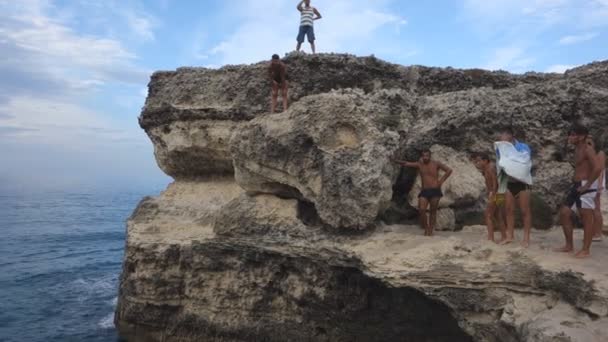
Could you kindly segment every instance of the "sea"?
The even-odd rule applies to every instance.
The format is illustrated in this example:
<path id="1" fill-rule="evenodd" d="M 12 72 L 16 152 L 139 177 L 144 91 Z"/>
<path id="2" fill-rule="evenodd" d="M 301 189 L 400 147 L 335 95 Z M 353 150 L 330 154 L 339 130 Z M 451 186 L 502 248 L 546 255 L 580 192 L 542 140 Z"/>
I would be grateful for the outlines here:
<path id="1" fill-rule="evenodd" d="M 34 191 L 0 191 L 0 342 L 14 342 L 87 341 L 92 342 L 119 341 L 113 323 L 114 312 L 117 302 L 118 285 L 125 242 L 125 222 L 141 199 L 148 195 L 158 195 L 166 186 L 160 184 L 139 189 L 109 188 L 72 191 L 64 190 Z"/>

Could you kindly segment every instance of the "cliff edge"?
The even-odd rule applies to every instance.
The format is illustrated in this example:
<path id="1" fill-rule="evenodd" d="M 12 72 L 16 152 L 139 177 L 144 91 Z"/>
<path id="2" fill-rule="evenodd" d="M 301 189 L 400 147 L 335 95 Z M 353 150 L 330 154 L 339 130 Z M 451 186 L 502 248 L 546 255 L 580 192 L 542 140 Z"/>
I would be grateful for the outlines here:
<path id="1" fill-rule="evenodd" d="M 158 166 L 175 180 L 160 196 L 144 198 L 128 221 L 126 250 L 115 322 L 121 335 L 131 341 L 354 341 L 602 341 L 608 339 L 608 276 L 601 262 L 608 256 L 608 246 L 594 245 L 592 259 L 581 261 L 549 251 L 562 239 L 558 230 L 535 230 L 531 249 L 498 246 L 484 241 L 483 227 L 477 225 L 484 203 L 484 181 L 468 160 L 469 151 L 490 151 L 498 128 L 513 122 L 535 153 L 535 227 L 551 228 L 555 209 L 565 194 L 572 172 L 564 145 L 565 134 L 573 122 L 580 121 L 592 128 L 594 134 L 603 134 L 608 123 L 608 62 L 597 62 L 561 74 L 522 74 L 395 65 L 370 57 L 331 54 L 310 56 L 293 53 L 284 59 L 289 73 L 291 107 L 285 113 L 269 114 L 270 90 L 267 82 L 266 63 L 217 69 L 189 68 L 154 73 L 139 123 L 153 142 Z M 435 156 L 456 171 L 446 186 L 438 220 L 440 236 L 425 239 L 414 225 L 415 213 L 411 205 L 416 185 L 416 175 L 389 162 L 393 155 L 414 159 L 419 148 L 431 146 Z"/>

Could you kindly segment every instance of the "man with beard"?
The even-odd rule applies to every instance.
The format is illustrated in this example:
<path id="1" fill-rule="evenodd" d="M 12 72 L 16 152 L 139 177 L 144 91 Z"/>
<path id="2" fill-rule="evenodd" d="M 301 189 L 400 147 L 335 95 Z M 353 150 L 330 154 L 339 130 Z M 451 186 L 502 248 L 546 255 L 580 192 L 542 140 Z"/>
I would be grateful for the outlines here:
<path id="1" fill-rule="evenodd" d="M 445 181 L 449 178 L 452 173 L 451 169 L 440 162 L 431 159 L 431 151 L 426 149 L 422 151 L 421 159 L 417 162 L 411 162 L 394 160 L 395 163 L 404 166 L 418 169 L 421 179 L 422 189 L 418 197 L 419 203 L 420 226 L 425 230 L 425 236 L 433 236 L 436 222 L 436 217 L 440 199 L 443 195 L 441 188 Z M 426 214 L 430 205 L 430 215 Z M 440 179 L 440 171 L 443 171 L 443 175 Z"/>

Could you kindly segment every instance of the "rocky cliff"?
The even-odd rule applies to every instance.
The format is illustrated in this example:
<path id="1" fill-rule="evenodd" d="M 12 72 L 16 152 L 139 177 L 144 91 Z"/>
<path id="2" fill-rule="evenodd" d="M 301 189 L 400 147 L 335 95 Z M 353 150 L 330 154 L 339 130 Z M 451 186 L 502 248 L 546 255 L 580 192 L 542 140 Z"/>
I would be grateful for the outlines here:
<path id="1" fill-rule="evenodd" d="M 370 57 L 362 58 L 346 55 L 293 55 L 285 59 L 290 77 L 290 109 L 284 113 L 268 114 L 269 96 L 265 63 L 246 66 L 227 66 L 220 69 L 187 68 L 153 74 L 140 124 L 153 142 L 159 167 L 176 180 L 158 198 L 144 198 L 127 223 L 127 244 L 115 322 L 121 334 L 130 341 L 318 341 L 602 341 L 608 337 L 608 275 L 601 267 L 601 257 L 608 254 L 605 246 L 594 246 L 594 257 L 584 262 L 548 251 L 560 241 L 559 231 L 535 231 L 531 250 L 497 246 L 484 242 L 482 228 L 474 226 L 483 207 L 483 179 L 467 160 L 469 151 L 489 151 L 498 127 L 513 122 L 535 153 L 535 226 L 542 229 L 551 226 L 554 211 L 563 195 L 572 171 L 564 144 L 567 128 L 576 120 L 591 126 L 596 135 L 603 133 L 608 122 L 608 62 L 594 63 L 565 73 L 513 75 L 503 72 L 398 66 Z M 409 204 L 417 176 L 390 163 L 391 156 L 414 159 L 419 149 L 426 146 L 455 170 L 440 212 L 440 229 L 455 230 L 431 239 L 422 237 L 418 229 L 410 225 L 416 214 Z"/>

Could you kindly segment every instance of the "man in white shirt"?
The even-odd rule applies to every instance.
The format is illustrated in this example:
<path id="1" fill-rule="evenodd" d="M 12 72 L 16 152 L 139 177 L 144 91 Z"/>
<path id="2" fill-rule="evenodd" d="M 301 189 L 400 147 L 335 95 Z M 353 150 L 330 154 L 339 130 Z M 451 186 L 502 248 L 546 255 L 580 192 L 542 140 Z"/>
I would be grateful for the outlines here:
<path id="1" fill-rule="evenodd" d="M 311 46 L 312 53 L 315 54 L 315 42 L 314 25 L 314 21 L 322 18 L 320 12 L 314 7 L 310 6 L 310 0 L 301 0 L 298 5 L 297 9 L 301 14 L 300 24 L 299 31 L 297 38 L 297 44 L 296 51 L 300 51 L 301 45 L 304 41 L 304 38 L 306 35 Z"/>

